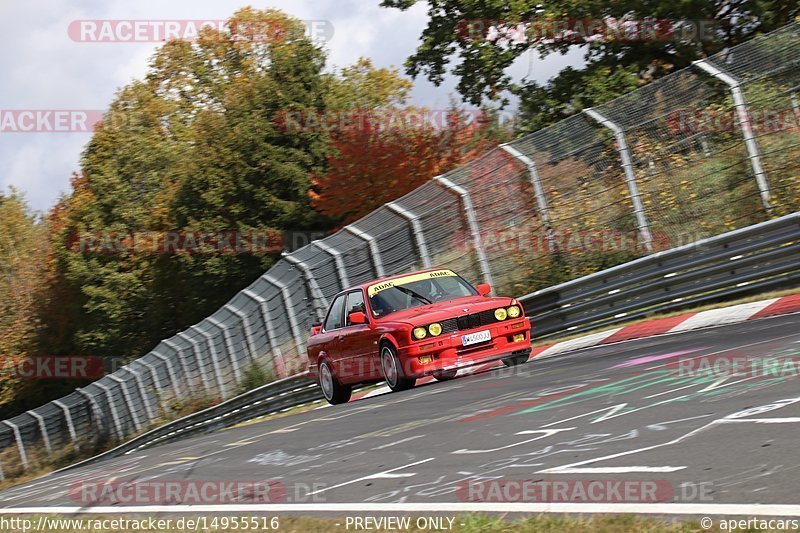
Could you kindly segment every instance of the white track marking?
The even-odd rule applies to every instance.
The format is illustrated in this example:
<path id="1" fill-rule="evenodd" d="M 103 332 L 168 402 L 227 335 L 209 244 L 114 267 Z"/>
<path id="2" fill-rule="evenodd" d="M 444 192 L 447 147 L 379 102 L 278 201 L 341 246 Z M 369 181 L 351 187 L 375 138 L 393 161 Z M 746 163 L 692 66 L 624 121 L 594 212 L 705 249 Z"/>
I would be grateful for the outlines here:
<path id="1" fill-rule="evenodd" d="M 416 436 L 409 437 L 398 441 L 392 442 L 372 448 L 371 450 L 379 450 L 391 447 L 392 446 L 413 440 L 426 436 L 424 435 L 414 435 Z"/>
<path id="2" fill-rule="evenodd" d="M 248 513 L 252 512 L 267 513 L 292 512 L 374 513 L 378 512 L 453 513 L 478 512 L 505 513 L 567 513 L 571 514 L 624 513 L 667 515 L 681 515 L 746 516 L 795 517 L 800 515 L 800 505 L 786 504 L 724 504 L 702 503 L 555 503 L 455 502 L 417 503 L 356 503 L 245 504 L 225 505 L 174 505 L 152 506 L 106 506 L 89 508 L 81 507 L 32 507 L 0 509 L 0 515 L 59 514 L 113 514 L 194 513 Z"/>
<path id="3" fill-rule="evenodd" d="M 434 460 L 435 458 L 426 459 L 388 470 L 369 475 L 318 490 L 307 494 L 309 496 L 317 494 L 351 484 L 370 479 L 374 479 L 400 477 L 409 477 L 415 475 L 414 473 L 401 474 L 399 475 L 393 473 L 397 471 Z"/>
<path id="4" fill-rule="evenodd" d="M 778 400 L 772 403 L 740 411 L 712 421 L 672 440 L 649 446 L 625 451 L 569 464 L 537 471 L 536 473 L 554 474 L 561 473 L 565 470 L 572 469 L 586 465 L 647 451 L 679 443 L 705 430 L 721 424 L 741 422 L 748 420 L 763 420 L 761 419 L 748 419 L 743 417 L 752 414 L 759 414 L 763 412 L 767 412 L 800 402 L 800 397 Z"/>
<path id="5" fill-rule="evenodd" d="M 560 474 L 610 474 L 633 473 L 666 473 L 673 472 L 685 469 L 687 466 L 665 466 L 661 467 L 641 466 L 626 466 L 624 467 L 588 467 L 566 468 L 562 468 L 557 472 Z"/>
<path id="6" fill-rule="evenodd" d="M 564 431 L 572 430 L 576 428 L 555 428 L 557 429 L 539 430 L 527 430 L 516 433 L 517 435 L 538 434 L 537 438 L 529 439 L 504 446 L 496 448 L 480 450 L 461 449 L 450 452 L 453 454 L 471 454 L 490 453 L 499 451 L 536 441 Z"/>
<path id="7" fill-rule="evenodd" d="M 743 322 L 781 298 L 774 298 L 766 300 L 742 304 L 699 312 L 669 330 L 669 332 L 679 332 L 697 329 L 713 325 L 717 326 L 727 324 Z"/>

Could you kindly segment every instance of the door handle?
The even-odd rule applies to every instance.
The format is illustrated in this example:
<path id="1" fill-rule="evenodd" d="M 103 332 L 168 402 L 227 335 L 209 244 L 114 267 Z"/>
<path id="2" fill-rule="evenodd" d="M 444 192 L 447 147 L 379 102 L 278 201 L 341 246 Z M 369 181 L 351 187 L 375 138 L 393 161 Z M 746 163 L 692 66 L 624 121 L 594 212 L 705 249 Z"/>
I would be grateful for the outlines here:
<path id="1" fill-rule="evenodd" d="M 338 339 L 340 342 L 344 340 L 344 336 L 343 334 L 338 336 Z"/>

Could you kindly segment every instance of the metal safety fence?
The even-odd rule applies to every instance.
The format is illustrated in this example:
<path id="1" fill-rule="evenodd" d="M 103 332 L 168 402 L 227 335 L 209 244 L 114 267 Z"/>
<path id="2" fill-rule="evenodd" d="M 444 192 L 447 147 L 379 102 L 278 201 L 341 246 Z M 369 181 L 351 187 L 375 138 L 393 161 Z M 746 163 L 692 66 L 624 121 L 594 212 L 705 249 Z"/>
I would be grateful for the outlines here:
<path id="1" fill-rule="evenodd" d="M 39 454 L 49 455 L 94 438 L 124 439 L 156 425 L 177 404 L 201 395 L 229 399 L 240 393 L 251 365 L 268 367 L 276 380 L 305 371 L 304 346 L 312 323 L 320 321 L 331 297 L 344 288 L 381 276 L 431 266 L 449 266 L 471 280 L 491 283 L 498 294 L 526 294 L 659 252 L 792 213 L 800 209 L 800 106 L 798 100 L 800 24 L 795 23 L 696 63 L 626 95 L 497 148 L 465 166 L 441 176 L 329 236 L 289 254 L 210 317 L 162 342 L 141 358 L 66 397 L 0 423 L 0 478 L 29 467 Z M 567 317 L 560 326 L 571 328 L 579 318 Z"/>

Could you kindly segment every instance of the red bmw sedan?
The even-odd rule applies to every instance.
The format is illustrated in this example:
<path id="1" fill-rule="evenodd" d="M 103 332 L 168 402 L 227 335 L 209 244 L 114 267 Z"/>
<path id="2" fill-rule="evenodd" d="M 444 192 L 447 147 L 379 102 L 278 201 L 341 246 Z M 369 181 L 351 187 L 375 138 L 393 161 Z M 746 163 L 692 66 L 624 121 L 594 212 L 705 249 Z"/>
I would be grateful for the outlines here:
<path id="1" fill-rule="evenodd" d="M 531 353 L 530 338 L 531 324 L 519 302 L 512 298 L 487 296 L 491 289 L 486 283 L 474 287 L 451 270 L 437 268 L 378 280 L 345 290 L 333 298 L 323 323 L 313 328 L 307 347 L 310 375 L 319 382 L 326 400 L 332 404 L 348 402 L 354 385 L 384 380 L 393 392 L 412 388 L 419 377 L 430 375 L 441 381 L 455 378 L 458 368 L 500 359 L 509 366 L 525 363 Z"/>

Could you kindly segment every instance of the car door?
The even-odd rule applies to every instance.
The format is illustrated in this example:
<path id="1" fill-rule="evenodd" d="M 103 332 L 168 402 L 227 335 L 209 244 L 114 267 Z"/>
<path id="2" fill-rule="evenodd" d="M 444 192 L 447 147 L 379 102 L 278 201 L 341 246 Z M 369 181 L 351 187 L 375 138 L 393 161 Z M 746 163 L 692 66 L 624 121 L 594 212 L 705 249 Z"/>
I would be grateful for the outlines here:
<path id="1" fill-rule="evenodd" d="M 344 310 L 346 298 L 346 294 L 343 293 L 335 297 L 329 308 L 321 330 L 317 337 L 320 337 L 315 341 L 319 346 L 319 356 L 326 356 L 330 363 L 335 373 L 339 375 L 340 346 L 339 335 L 344 325 Z"/>
<path id="2" fill-rule="evenodd" d="M 343 381 L 353 383 L 381 379 L 377 353 L 377 340 L 380 334 L 375 330 L 370 328 L 370 324 L 352 324 L 349 319 L 350 312 L 361 312 L 367 314 L 363 291 L 359 289 L 347 293 L 347 299 L 345 307 L 345 326 L 339 333 L 339 339 L 343 373 L 347 376 Z"/>

